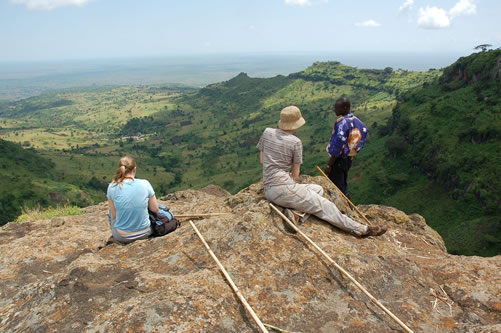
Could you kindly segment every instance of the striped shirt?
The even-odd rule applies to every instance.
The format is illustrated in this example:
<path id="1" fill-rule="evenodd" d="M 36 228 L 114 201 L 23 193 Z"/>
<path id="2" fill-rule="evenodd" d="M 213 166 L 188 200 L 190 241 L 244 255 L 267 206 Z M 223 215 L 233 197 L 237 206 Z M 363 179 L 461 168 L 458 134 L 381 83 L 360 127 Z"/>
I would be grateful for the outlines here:
<path id="1" fill-rule="evenodd" d="M 290 174 L 293 164 L 302 164 L 302 145 L 301 140 L 294 135 L 278 129 L 270 128 L 266 128 L 259 141 L 257 147 L 263 154 L 263 186 L 291 185 L 295 183 Z"/>

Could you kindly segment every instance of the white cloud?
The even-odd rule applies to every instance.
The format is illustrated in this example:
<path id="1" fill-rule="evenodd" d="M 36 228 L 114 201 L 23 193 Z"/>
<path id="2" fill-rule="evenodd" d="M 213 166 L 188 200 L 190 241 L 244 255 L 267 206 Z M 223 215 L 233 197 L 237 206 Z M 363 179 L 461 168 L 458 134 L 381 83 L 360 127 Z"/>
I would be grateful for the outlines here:
<path id="1" fill-rule="evenodd" d="M 368 20 L 363 22 L 354 24 L 359 27 L 378 27 L 382 25 L 374 20 Z"/>
<path id="2" fill-rule="evenodd" d="M 459 0 L 449 12 L 448 12 L 441 8 L 435 7 L 431 7 L 427 6 L 425 9 L 421 8 L 419 9 L 418 24 L 419 27 L 427 29 L 442 29 L 451 27 L 452 20 L 456 17 L 466 15 L 474 15 L 476 12 L 476 5 L 470 0 Z M 407 2 L 413 0 L 407 0 Z"/>
<path id="3" fill-rule="evenodd" d="M 289 5 L 293 5 L 302 6 L 311 5 L 319 3 L 325 3 L 329 1 L 327 0 L 285 0 L 285 4 Z"/>
<path id="4" fill-rule="evenodd" d="M 414 2 L 414 0 L 406 0 L 399 8 L 399 12 L 406 12 L 413 8 L 412 7 Z"/>
<path id="5" fill-rule="evenodd" d="M 449 28 L 451 24 L 451 21 L 445 10 L 440 8 L 434 7 L 426 7 L 425 9 L 421 8 L 419 9 L 418 26 L 425 29 L 442 29 Z"/>
<path id="6" fill-rule="evenodd" d="M 310 0 L 285 0 L 285 3 L 288 5 L 298 5 L 300 6 L 309 5 L 311 4 Z"/>
<path id="7" fill-rule="evenodd" d="M 28 9 L 41 10 L 51 10 L 59 7 L 76 6 L 83 6 L 87 4 L 90 0 L 10 0 L 11 3 L 16 4 L 25 5 Z"/>
<path id="8" fill-rule="evenodd" d="M 476 5 L 469 0 L 459 0 L 455 5 L 449 12 L 449 13 L 452 18 L 457 16 L 466 15 L 472 15 L 476 13 Z"/>

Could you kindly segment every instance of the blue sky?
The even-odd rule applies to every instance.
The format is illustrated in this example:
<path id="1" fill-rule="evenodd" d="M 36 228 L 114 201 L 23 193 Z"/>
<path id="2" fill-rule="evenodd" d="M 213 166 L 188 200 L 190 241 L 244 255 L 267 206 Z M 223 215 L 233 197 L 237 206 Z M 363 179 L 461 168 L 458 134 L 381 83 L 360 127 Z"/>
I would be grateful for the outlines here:
<path id="1" fill-rule="evenodd" d="M 295 53 L 336 52 L 374 53 L 379 52 L 413 52 L 471 54 L 474 46 L 485 42 L 501 48 L 501 0 L 360 0 L 350 1 L 328 0 L 212 0 L 145 0 L 141 1 L 125 0 L 0 0 L 0 61 L 23 60 L 44 60 L 158 56 L 216 53 Z"/>

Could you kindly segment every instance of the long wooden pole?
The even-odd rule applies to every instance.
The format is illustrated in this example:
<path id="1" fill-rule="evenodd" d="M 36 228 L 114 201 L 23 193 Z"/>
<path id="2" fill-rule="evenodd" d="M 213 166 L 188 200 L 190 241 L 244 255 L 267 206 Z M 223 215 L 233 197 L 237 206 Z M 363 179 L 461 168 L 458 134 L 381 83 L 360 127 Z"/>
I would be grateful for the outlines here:
<path id="1" fill-rule="evenodd" d="M 372 224 L 365 216 L 346 196 L 334 183 L 324 172 L 317 164 L 316 167 L 325 178 L 328 179 L 331 184 L 335 187 L 345 200 L 349 203 L 351 207 L 353 207 L 362 218 L 366 221 L 368 225 L 372 225 Z"/>
<path id="2" fill-rule="evenodd" d="M 297 226 L 293 223 L 278 209 L 271 203 L 270 204 L 271 208 L 277 212 L 288 224 L 291 227 L 298 233 L 302 236 L 314 247 L 331 263 L 344 275 L 349 279 L 374 303 L 378 306 L 385 312 L 394 320 L 405 330 L 410 333 L 414 332 L 408 327 L 400 320 L 389 310 L 382 304 L 373 296 L 359 283 L 345 270 L 340 266 L 332 259 L 318 246 L 307 236 L 297 228 Z"/>
<path id="3" fill-rule="evenodd" d="M 248 310 L 252 317 L 263 333 L 268 333 L 268 331 L 256 314 L 247 302 L 237 287 L 233 282 L 231 278 L 216 256 L 214 254 L 194 224 L 190 219 L 189 222 L 208 252 L 216 263 L 230 285 L 246 309 Z"/>
<path id="4" fill-rule="evenodd" d="M 176 214 L 175 217 L 178 218 L 191 218 L 204 217 L 221 216 L 231 214 L 229 213 L 206 213 L 204 214 Z"/>

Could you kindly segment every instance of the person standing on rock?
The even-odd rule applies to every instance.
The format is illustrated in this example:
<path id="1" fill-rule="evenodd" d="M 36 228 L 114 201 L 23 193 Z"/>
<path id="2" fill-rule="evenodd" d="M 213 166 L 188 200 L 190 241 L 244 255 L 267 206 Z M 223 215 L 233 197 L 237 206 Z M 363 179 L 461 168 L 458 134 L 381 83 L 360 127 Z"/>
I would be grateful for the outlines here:
<path id="1" fill-rule="evenodd" d="M 351 167 L 353 158 L 363 148 L 368 132 L 367 126 L 350 112 L 351 104 L 348 98 L 344 97 L 336 100 L 334 110 L 337 117 L 342 116 L 335 122 L 329 144 L 326 149 L 330 156 L 325 172 L 334 184 L 348 197 L 349 193 L 348 182 L 348 172 Z"/>
<path id="2" fill-rule="evenodd" d="M 263 166 L 263 185 L 266 198 L 273 203 L 286 208 L 285 213 L 294 224 L 300 222 L 300 216 L 291 209 L 316 216 L 345 231 L 362 237 L 383 235 L 386 231 L 386 226 L 366 226 L 355 221 L 340 212 L 335 204 L 323 197 L 323 189 L 320 185 L 312 184 L 299 184 L 295 181 L 300 173 L 300 166 L 303 162 L 302 154 L 303 149 L 301 140 L 293 134 L 306 122 L 297 106 L 289 106 L 280 111 L 279 128 L 265 128 L 257 146 L 260 151 L 260 160 Z"/>
<path id="3" fill-rule="evenodd" d="M 135 178 L 136 170 L 136 163 L 134 159 L 128 156 L 120 158 L 120 165 L 116 172 L 112 183 L 108 185 L 107 195 L 109 207 L 108 215 L 110 226 L 114 240 L 125 243 L 148 238 L 152 233 L 149 216 L 148 209 L 155 213 L 160 209 L 153 189 L 151 185 L 147 180 Z"/>

